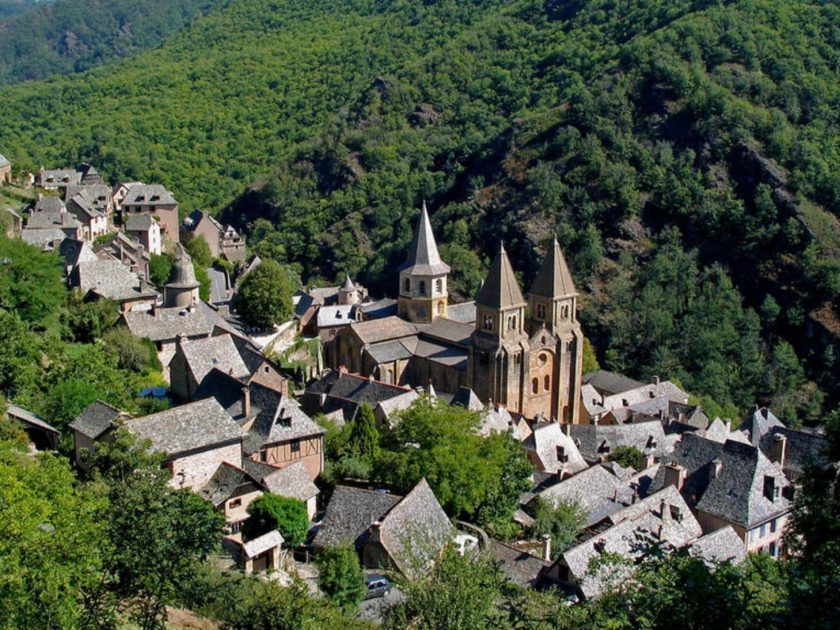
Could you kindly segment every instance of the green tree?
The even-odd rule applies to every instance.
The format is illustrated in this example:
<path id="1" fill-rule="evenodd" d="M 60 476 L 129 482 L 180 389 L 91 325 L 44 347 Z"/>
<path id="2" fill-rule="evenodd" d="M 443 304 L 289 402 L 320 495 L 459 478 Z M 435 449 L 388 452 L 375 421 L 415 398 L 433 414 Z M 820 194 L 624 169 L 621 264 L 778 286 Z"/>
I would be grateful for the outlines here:
<path id="1" fill-rule="evenodd" d="M 125 431 L 118 431 L 118 438 L 111 444 L 98 445 L 92 463 L 93 478 L 108 499 L 108 509 L 103 522 L 113 550 L 108 556 L 106 566 L 114 581 L 113 591 L 123 599 L 133 602 L 128 614 L 143 628 L 161 628 L 165 617 L 165 606 L 176 601 L 183 589 L 194 580 L 200 564 L 218 545 L 223 533 L 224 517 L 207 502 L 190 489 L 175 490 L 169 484 L 170 472 L 161 466 L 161 458 L 147 452 L 148 444 L 139 443 Z"/>
<path id="2" fill-rule="evenodd" d="M 576 538 L 586 525 L 586 514 L 576 502 L 562 502 L 556 506 L 539 498 L 534 514 L 535 522 L 532 533 L 539 537 L 547 536 L 551 537 L 552 559 L 555 559 L 573 545 Z"/>
<path id="3" fill-rule="evenodd" d="M 161 287 L 167 283 L 170 277 L 174 262 L 172 258 L 169 254 L 164 253 L 160 255 L 151 254 L 149 265 L 150 273 L 150 279 L 156 286 Z"/>
<path id="4" fill-rule="evenodd" d="M 619 446 L 610 453 L 607 458 L 608 461 L 615 462 L 624 467 L 632 468 L 638 472 L 645 468 L 646 458 L 644 454 L 637 448 L 633 446 Z"/>
<path id="5" fill-rule="evenodd" d="M 379 435 L 373 410 L 368 403 L 363 403 L 359 408 L 358 412 L 353 422 L 349 440 L 351 449 L 360 456 L 372 460 L 376 455 L 378 451 Z"/>
<path id="6" fill-rule="evenodd" d="M 418 630 L 435 630 L 443 628 L 467 628 L 478 630 L 500 628 L 500 620 L 496 607 L 501 595 L 502 578 L 493 563 L 483 556 L 476 559 L 461 556 L 448 547 L 441 558 L 435 564 L 429 577 L 424 577 L 405 586 L 406 600 L 390 608 L 386 614 L 385 627 L 391 629 L 414 628 Z"/>
<path id="7" fill-rule="evenodd" d="M 120 326 L 109 329 L 103 336 L 103 341 L 109 349 L 116 357 L 116 365 L 120 369 L 139 373 L 150 367 L 155 368 L 159 363 L 155 354 L 144 341 L 134 336 L 127 327 Z M 153 364 L 150 354 L 156 358 Z"/>
<path id="8" fill-rule="evenodd" d="M 48 254 L 17 239 L 11 239 L 0 233 L 0 308 L 14 312 L 33 329 L 45 330 L 56 324 L 66 299 L 67 289 L 62 280 L 62 269 L 57 253 Z"/>
<path id="9" fill-rule="evenodd" d="M 45 453 L 32 458 L 24 448 L 3 441 L 0 445 L 0 562 L 3 568 L 0 578 L 0 612 L 3 626 L 10 628 L 71 628 L 83 625 L 84 613 L 82 601 L 95 591 L 103 577 L 103 563 L 112 549 L 105 535 L 105 520 L 106 502 L 77 484 L 66 460 Z"/>
<path id="10" fill-rule="evenodd" d="M 584 374 L 597 371 L 600 367 L 594 347 L 588 338 L 584 337 L 583 346 L 583 365 L 582 370 Z"/>
<path id="11" fill-rule="evenodd" d="M 186 249 L 196 267 L 207 268 L 213 264 L 213 257 L 207 241 L 203 235 L 198 235 L 191 239 L 186 245 Z"/>
<path id="12" fill-rule="evenodd" d="M 290 548 L 295 548 L 305 540 L 309 527 L 309 521 L 305 503 L 299 500 L 283 497 L 269 493 L 265 493 L 251 503 L 248 507 L 249 518 L 244 524 L 244 532 L 247 537 L 253 538 L 275 529 L 283 536 L 286 546 Z"/>
<path id="13" fill-rule="evenodd" d="M 287 270 L 271 259 L 263 262 L 246 276 L 235 298 L 235 308 L 244 321 L 253 326 L 267 328 L 286 321 L 292 315 L 292 296 L 296 288 Z"/>
<path id="14" fill-rule="evenodd" d="M 355 549 L 350 545 L 346 544 L 327 548 L 318 558 L 317 562 L 319 571 L 318 584 L 321 589 L 332 602 L 344 611 L 349 612 L 355 611 L 366 592 L 363 572 Z"/>
<path id="15" fill-rule="evenodd" d="M 105 332 L 113 327 L 119 317 L 119 307 L 117 303 L 111 300 L 103 299 L 86 300 L 84 296 L 78 291 L 74 291 L 69 294 L 67 302 L 67 309 L 64 319 L 74 340 L 84 343 L 90 343 L 97 339 L 102 337 Z"/>

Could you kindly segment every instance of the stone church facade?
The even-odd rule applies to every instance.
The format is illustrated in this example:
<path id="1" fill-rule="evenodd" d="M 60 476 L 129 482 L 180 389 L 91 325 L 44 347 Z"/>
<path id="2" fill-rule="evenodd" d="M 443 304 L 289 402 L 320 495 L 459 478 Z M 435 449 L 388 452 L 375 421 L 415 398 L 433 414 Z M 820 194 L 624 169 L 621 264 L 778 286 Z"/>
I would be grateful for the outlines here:
<path id="1" fill-rule="evenodd" d="M 341 368 L 390 383 L 418 386 L 432 385 L 437 391 L 454 393 L 461 385 L 471 388 L 482 401 L 505 404 L 510 412 L 529 418 L 580 422 L 583 335 L 576 316 L 578 296 L 558 242 L 554 240 L 525 300 L 502 244 L 474 303 L 449 305 L 447 279 L 450 268 L 440 258 L 425 204 L 405 263 L 399 270 L 398 315 L 354 324 L 340 331 L 330 352 L 336 370 Z"/>

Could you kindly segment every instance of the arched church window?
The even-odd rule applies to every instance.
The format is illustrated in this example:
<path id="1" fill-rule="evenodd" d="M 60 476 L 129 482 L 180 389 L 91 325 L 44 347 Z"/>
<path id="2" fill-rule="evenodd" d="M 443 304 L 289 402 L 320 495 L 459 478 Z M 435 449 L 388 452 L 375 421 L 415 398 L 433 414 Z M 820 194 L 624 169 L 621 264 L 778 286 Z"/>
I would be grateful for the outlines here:
<path id="1" fill-rule="evenodd" d="M 435 292 L 439 294 L 443 293 L 443 283 L 442 279 L 436 279 L 435 282 Z"/>
<path id="2" fill-rule="evenodd" d="M 411 282 L 409 278 L 405 278 L 404 280 L 403 287 L 403 291 L 407 293 L 410 292 L 411 288 Z"/>
<path id="3" fill-rule="evenodd" d="M 551 378 L 549 375 L 545 375 L 544 380 L 544 388 L 546 391 L 550 390 L 551 382 Z"/>
<path id="4" fill-rule="evenodd" d="M 540 353 L 537 358 L 538 365 L 541 366 L 545 365 L 548 359 L 548 355 L 545 353 Z"/>
<path id="5" fill-rule="evenodd" d="M 532 393 L 535 393 L 534 394 L 538 393 L 539 387 L 539 379 L 537 378 L 533 378 L 532 381 Z"/>
<path id="6" fill-rule="evenodd" d="M 419 294 L 422 295 L 426 295 L 426 285 L 425 281 L 421 280 L 420 282 L 419 280 Z"/>
<path id="7" fill-rule="evenodd" d="M 537 315 L 538 319 L 543 320 L 545 320 L 546 316 L 546 309 L 544 304 L 538 304 L 537 307 Z"/>
<path id="8" fill-rule="evenodd" d="M 567 320 L 569 317 L 569 306 L 567 305 L 563 305 L 561 309 L 561 316 L 563 320 Z"/>

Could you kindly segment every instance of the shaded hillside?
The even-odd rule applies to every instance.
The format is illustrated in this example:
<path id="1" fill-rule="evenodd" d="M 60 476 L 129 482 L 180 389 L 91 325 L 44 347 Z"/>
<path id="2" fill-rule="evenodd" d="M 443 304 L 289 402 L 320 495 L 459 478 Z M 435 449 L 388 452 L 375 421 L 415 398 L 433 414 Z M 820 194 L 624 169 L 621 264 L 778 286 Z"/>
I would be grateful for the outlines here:
<path id="1" fill-rule="evenodd" d="M 0 83 L 11 83 L 82 71 L 111 60 L 125 57 L 158 45 L 169 35 L 183 28 L 215 7 L 225 4 L 228 0 L 92 0 L 81 2 L 74 0 L 57 0 L 53 2 L 7 2 L 0 1 L 0 18 L 22 14 L 7 21 L 0 30 Z"/>
<path id="2" fill-rule="evenodd" d="M 497 239 L 503 236 L 526 284 L 552 231 L 563 241 L 585 297 L 582 317 L 603 364 L 640 377 L 677 376 L 715 411 L 737 414 L 757 401 L 769 402 L 790 421 L 817 421 L 822 395 L 815 383 L 835 398 L 840 280 L 835 228 L 840 205 L 840 30 L 840 11 L 834 2 L 765 0 L 715 2 L 702 0 L 398 2 L 347 0 L 325 3 L 237 1 L 207 16 L 160 47 L 111 68 L 0 90 L 0 113 L 8 123 L 0 133 L 3 154 L 35 163 L 94 162 L 111 176 L 159 180 L 171 187 L 188 208 L 229 206 L 225 217 L 245 226 L 259 254 L 298 265 L 305 276 L 333 280 L 346 270 L 380 292 L 394 292 L 392 269 L 401 261 L 421 199 L 428 198 L 444 254 L 454 271 L 451 287 L 464 298 L 473 294 Z"/>
<path id="3" fill-rule="evenodd" d="M 53 0 L 0 0 L 0 20 L 24 13 L 40 5 L 49 3 Z"/>

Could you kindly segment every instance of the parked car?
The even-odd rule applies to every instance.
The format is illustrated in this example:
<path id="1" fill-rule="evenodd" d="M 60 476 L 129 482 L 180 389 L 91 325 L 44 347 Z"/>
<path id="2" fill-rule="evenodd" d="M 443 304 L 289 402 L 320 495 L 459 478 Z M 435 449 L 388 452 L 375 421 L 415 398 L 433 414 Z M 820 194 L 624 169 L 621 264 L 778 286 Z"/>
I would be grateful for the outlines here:
<path id="1" fill-rule="evenodd" d="M 365 581 L 367 589 L 364 599 L 366 600 L 386 596 L 391 592 L 392 585 L 386 577 L 382 575 L 369 575 L 365 577 Z"/>

